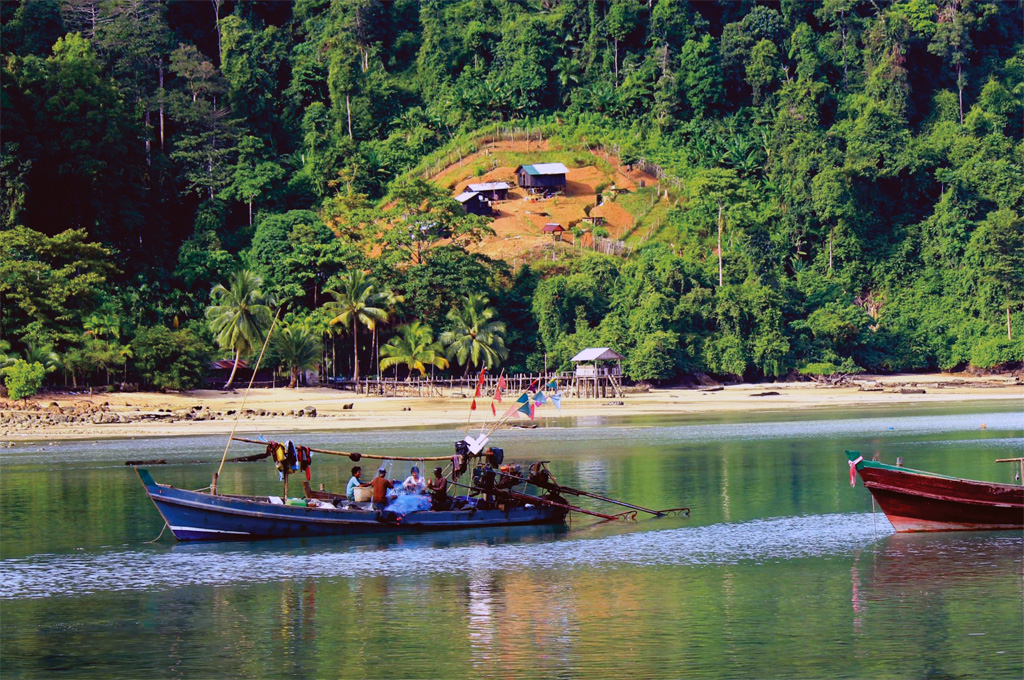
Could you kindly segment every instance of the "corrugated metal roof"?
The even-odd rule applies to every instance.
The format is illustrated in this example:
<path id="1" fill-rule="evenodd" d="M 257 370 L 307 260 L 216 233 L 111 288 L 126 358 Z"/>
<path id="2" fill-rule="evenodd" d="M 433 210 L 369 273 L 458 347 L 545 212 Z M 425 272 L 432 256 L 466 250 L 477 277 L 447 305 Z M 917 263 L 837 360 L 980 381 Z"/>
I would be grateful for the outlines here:
<path id="1" fill-rule="evenodd" d="M 494 191 L 496 190 L 511 189 L 510 185 L 504 182 L 489 182 L 491 183 L 472 184 L 468 185 L 467 190 L 474 192 Z"/>
<path id="2" fill-rule="evenodd" d="M 624 357 L 606 347 L 604 348 L 589 348 L 585 349 L 572 358 L 570 361 L 574 362 L 603 360 L 619 360 L 624 359 Z"/>
<path id="3" fill-rule="evenodd" d="M 461 203 L 464 203 L 469 200 L 478 195 L 478 192 L 474 191 L 465 191 L 454 198 Z"/>
<path id="4" fill-rule="evenodd" d="M 223 360 L 217 360 L 210 362 L 209 367 L 216 370 L 231 370 L 234 365 L 234 361 L 229 359 L 225 359 Z M 244 360 L 240 359 L 238 362 L 238 367 L 244 369 L 248 368 L 248 363 Z"/>
<path id="5" fill-rule="evenodd" d="M 532 176 L 541 175 L 548 175 L 567 174 L 568 170 L 562 163 L 542 163 L 544 164 L 523 165 L 522 169 Z"/>
<path id="6" fill-rule="evenodd" d="M 565 228 L 561 225 L 556 223 L 546 223 L 542 228 L 542 233 L 549 233 L 564 232 Z"/>

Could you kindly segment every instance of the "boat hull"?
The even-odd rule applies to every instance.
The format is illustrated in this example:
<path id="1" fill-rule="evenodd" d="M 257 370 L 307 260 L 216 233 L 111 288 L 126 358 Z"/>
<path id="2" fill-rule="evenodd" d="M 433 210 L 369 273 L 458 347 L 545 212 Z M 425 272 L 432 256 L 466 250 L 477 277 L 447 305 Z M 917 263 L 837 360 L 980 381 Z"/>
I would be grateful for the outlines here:
<path id="1" fill-rule="evenodd" d="M 897 532 L 957 531 L 962 530 L 1024 530 L 1024 486 L 991 483 L 943 476 L 912 469 L 892 466 L 872 461 L 859 460 L 856 464 L 857 472 Z"/>
<path id="2" fill-rule="evenodd" d="M 445 511 L 417 511 L 402 515 L 386 511 L 380 512 L 367 509 L 330 509 L 272 504 L 257 497 L 229 496 L 190 491 L 156 483 L 147 471 L 140 469 L 138 473 L 150 497 L 173 534 L 179 541 L 226 540 L 248 540 L 260 538 L 335 536 L 522 525 L 556 524 L 564 521 L 566 511 L 556 508 L 531 506 L 496 510 L 469 509 Z"/>

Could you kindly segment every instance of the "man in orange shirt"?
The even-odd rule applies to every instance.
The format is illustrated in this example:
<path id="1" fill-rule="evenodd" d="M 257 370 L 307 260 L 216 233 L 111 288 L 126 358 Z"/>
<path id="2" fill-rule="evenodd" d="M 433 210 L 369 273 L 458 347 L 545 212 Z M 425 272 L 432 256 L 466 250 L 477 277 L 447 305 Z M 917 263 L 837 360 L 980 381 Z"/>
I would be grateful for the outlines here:
<path id="1" fill-rule="evenodd" d="M 387 503 L 387 492 L 393 488 L 393 483 L 386 478 L 386 469 L 382 466 L 378 471 L 378 475 L 372 480 L 371 484 L 373 493 L 372 492 L 373 509 L 378 510 L 383 510 Z"/>

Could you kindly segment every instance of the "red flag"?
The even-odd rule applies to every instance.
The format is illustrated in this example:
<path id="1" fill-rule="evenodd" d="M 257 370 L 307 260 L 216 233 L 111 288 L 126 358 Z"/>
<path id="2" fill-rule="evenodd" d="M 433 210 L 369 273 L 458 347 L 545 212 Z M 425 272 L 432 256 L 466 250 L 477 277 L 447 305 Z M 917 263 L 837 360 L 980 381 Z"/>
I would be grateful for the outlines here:
<path id="1" fill-rule="evenodd" d="M 476 400 L 475 398 L 474 398 L 471 404 L 471 411 L 475 411 L 477 407 Z"/>
<path id="2" fill-rule="evenodd" d="M 487 370 L 485 365 L 481 370 L 479 375 L 474 397 L 478 397 L 481 396 L 481 391 L 484 380 L 485 371 Z"/>
<path id="3" fill-rule="evenodd" d="M 494 403 L 492 402 L 491 404 L 492 416 L 496 416 L 496 409 Z"/>
<path id="4" fill-rule="evenodd" d="M 529 403 L 529 414 L 531 421 L 534 420 L 535 416 L 535 402 L 531 401 Z"/>
<path id="5" fill-rule="evenodd" d="M 506 382 L 503 373 L 499 378 L 496 389 L 495 394 L 495 400 L 500 403 L 503 401 L 501 395 L 502 391 L 506 386 Z"/>

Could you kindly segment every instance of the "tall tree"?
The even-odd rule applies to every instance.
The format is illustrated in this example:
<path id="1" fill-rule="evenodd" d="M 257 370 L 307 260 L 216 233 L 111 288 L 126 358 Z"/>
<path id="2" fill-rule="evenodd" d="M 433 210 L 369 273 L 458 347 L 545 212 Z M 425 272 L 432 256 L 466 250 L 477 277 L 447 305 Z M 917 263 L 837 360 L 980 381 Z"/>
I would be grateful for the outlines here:
<path id="1" fill-rule="evenodd" d="M 234 361 L 232 369 L 224 389 L 230 389 L 236 374 L 239 360 L 243 355 L 247 355 L 262 344 L 265 332 L 269 329 L 271 322 L 271 310 L 268 305 L 273 303 L 262 292 L 262 279 L 248 270 L 239 270 L 230 279 L 228 285 L 218 284 L 211 290 L 212 304 L 206 309 L 206 316 L 211 330 L 220 348 L 234 351 Z"/>
<path id="2" fill-rule="evenodd" d="M 722 286 L 724 281 L 723 274 L 723 234 L 730 209 L 742 199 L 741 185 L 734 169 L 711 168 L 703 171 L 691 182 L 691 191 L 698 200 L 714 206 L 717 212 L 717 236 L 718 286 Z"/>
<path id="3" fill-rule="evenodd" d="M 463 302 L 462 307 L 453 308 L 448 314 L 449 329 L 441 334 L 440 341 L 446 348 L 447 356 L 465 367 L 467 374 L 471 365 L 476 367 L 482 364 L 492 368 L 498 365 L 507 355 L 505 344 L 505 323 L 495 320 L 498 311 L 489 305 L 489 298 L 481 294 L 470 294 Z"/>
<path id="4" fill-rule="evenodd" d="M 353 382 L 359 382 L 359 360 L 358 327 L 362 325 L 369 328 L 372 324 L 386 320 L 388 311 L 378 305 L 382 303 L 376 282 L 361 270 L 354 270 L 340 276 L 335 285 L 338 288 L 324 291 L 335 299 L 325 304 L 325 308 L 332 316 L 330 323 L 349 327 L 352 334 L 353 346 Z"/>
<path id="5" fill-rule="evenodd" d="M 418 370 L 421 377 L 425 376 L 427 365 L 443 369 L 450 364 L 445 357 L 443 348 L 440 343 L 434 341 L 432 328 L 419 321 L 398 327 L 398 334 L 389 340 L 380 350 L 380 369 L 385 370 L 394 366 L 408 366 L 410 379 L 414 370 Z"/>
<path id="6" fill-rule="evenodd" d="M 288 387 L 293 388 L 298 388 L 298 378 L 301 371 L 311 369 L 318 365 L 322 357 L 322 344 L 319 336 L 302 323 L 292 323 L 282 328 L 272 341 L 279 360 L 290 370 L 290 381 Z"/>

